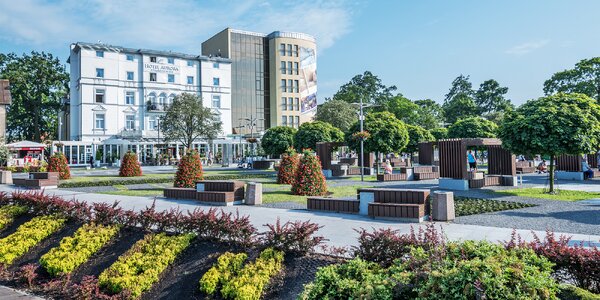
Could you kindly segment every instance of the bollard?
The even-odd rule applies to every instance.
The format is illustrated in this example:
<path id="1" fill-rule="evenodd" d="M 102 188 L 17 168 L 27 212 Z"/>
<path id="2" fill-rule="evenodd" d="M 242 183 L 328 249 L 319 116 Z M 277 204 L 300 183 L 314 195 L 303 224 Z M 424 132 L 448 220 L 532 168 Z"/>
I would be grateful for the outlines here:
<path id="1" fill-rule="evenodd" d="M 1 171 L 0 174 L 0 184 L 13 184 L 12 177 L 12 172 L 10 171 Z"/>
<path id="2" fill-rule="evenodd" d="M 438 221 L 453 221 L 455 218 L 455 214 L 454 199 L 453 192 L 448 192 L 436 191 L 434 193 L 432 211 L 432 216 L 433 220 Z"/>
<path id="3" fill-rule="evenodd" d="M 262 203 L 262 183 L 250 182 L 248 182 L 246 186 L 245 203 L 245 204 L 250 205 L 261 205 Z"/>

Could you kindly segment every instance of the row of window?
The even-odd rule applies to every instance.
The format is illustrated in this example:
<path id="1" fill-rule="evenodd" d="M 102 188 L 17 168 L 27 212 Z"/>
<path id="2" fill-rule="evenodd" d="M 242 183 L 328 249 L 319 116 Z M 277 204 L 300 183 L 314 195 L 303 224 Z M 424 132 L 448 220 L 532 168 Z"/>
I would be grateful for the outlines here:
<path id="1" fill-rule="evenodd" d="M 299 92 L 299 81 L 290 79 L 288 80 L 282 79 L 281 82 L 281 86 L 282 92 L 297 93 Z"/>
<path id="2" fill-rule="evenodd" d="M 173 102 L 175 95 L 171 94 L 167 99 L 167 94 L 163 93 L 158 95 L 158 101 L 155 93 L 151 92 L 148 96 L 148 102 L 153 103 L 151 104 L 167 105 Z M 95 103 L 105 103 L 105 89 L 95 89 Z M 135 105 L 135 91 L 125 91 L 125 105 Z M 212 108 L 221 108 L 221 95 L 212 95 Z"/>
<path id="3" fill-rule="evenodd" d="M 299 120 L 299 116 L 282 116 L 281 122 L 282 120 L 282 126 L 286 126 L 298 128 L 299 126 L 300 121 Z"/>
<path id="4" fill-rule="evenodd" d="M 106 115 L 102 113 L 94 114 L 95 121 L 94 122 L 94 129 L 102 130 L 106 129 L 105 125 L 106 121 Z M 125 115 L 125 130 L 136 130 L 135 121 L 135 115 L 131 114 L 127 114 L 129 115 Z M 149 118 L 148 129 L 157 129 L 157 116 L 153 116 Z"/>
<path id="5" fill-rule="evenodd" d="M 298 49 L 299 49 L 298 45 L 295 45 L 282 43 L 281 42 L 279 51 L 281 56 L 293 56 L 298 57 Z"/>
<path id="6" fill-rule="evenodd" d="M 282 97 L 282 110 L 284 111 L 288 110 L 289 111 L 300 111 L 299 98 L 286 97 Z"/>
<path id="7" fill-rule="evenodd" d="M 104 51 L 100 50 L 96 50 L 96 57 L 104 58 Z M 134 61 L 134 55 L 130 54 L 126 54 L 126 60 L 129 61 Z M 175 58 L 169 57 L 167 59 L 167 63 L 170 64 L 175 64 Z M 156 56 L 151 56 L 150 58 L 150 62 L 152 62 L 156 63 L 158 59 L 157 58 Z M 187 66 L 191 67 L 194 66 L 194 61 L 187 60 Z M 219 68 L 220 66 L 218 62 L 213 62 L 213 68 Z"/>
<path id="8" fill-rule="evenodd" d="M 298 62 L 294 62 L 288 61 L 289 62 L 283 61 L 281 61 L 280 64 L 281 74 L 287 74 L 291 75 L 293 74 L 298 75 L 299 73 L 299 66 Z"/>
<path id="9" fill-rule="evenodd" d="M 104 69 L 102 68 L 96 68 L 96 77 L 99 78 L 104 78 Z M 126 71 L 126 76 L 128 81 L 133 81 L 135 77 L 135 76 L 134 72 L 130 71 Z M 175 83 L 175 75 L 173 74 L 167 74 L 167 82 L 170 83 Z M 150 73 L 150 78 L 149 78 L 151 82 L 156 82 L 157 80 L 157 73 Z M 194 76 L 187 76 L 187 84 L 192 85 L 194 84 Z M 213 80 L 213 86 L 220 86 L 220 78 L 214 77 Z"/>

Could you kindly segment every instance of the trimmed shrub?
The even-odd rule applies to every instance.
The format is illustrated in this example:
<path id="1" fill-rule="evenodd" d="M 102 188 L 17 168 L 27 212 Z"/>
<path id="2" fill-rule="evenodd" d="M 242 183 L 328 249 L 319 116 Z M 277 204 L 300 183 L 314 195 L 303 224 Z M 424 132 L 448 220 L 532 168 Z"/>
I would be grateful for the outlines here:
<path id="1" fill-rule="evenodd" d="M 119 226 L 107 226 L 91 224 L 85 224 L 76 231 L 73 237 L 66 237 L 62 239 L 59 246 L 52 249 L 41 257 L 40 263 L 51 276 L 68 274 L 75 270 L 80 265 L 85 262 L 95 253 L 99 250 L 117 234 L 119 230 Z"/>
<path id="2" fill-rule="evenodd" d="M 293 184 L 295 180 L 296 172 L 297 172 L 300 160 L 299 156 L 292 147 L 288 149 L 282 158 L 279 168 L 278 167 L 277 182 L 279 184 Z"/>
<path id="3" fill-rule="evenodd" d="M 71 178 L 69 165 L 65 155 L 61 152 L 57 152 L 50 157 L 47 169 L 48 172 L 57 172 L 59 173 L 59 177 L 62 181 L 63 180 Z"/>
<path id="4" fill-rule="evenodd" d="M 14 221 L 14 218 L 24 214 L 29 211 L 28 207 L 20 205 L 7 205 L 0 207 L 0 230 L 3 229 Z"/>
<path id="5" fill-rule="evenodd" d="M 563 300 L 600 300 L 600 294 L 595 294 L 591 292 L 581 288 L 568 284 L 564 284 L 559 286 L 560 291 L 559 294 L 559 298 Z"/>
<path id="6" fill-rule="evenodd" d="M 233 254 L 235 253 L 226 252 L 217 258 L 217 263 L 206 272 L 202 277 L 200 281 L 200 290 L 205 293 L 211 295 L 217 291 L 217 287 L 222 285 L 227 282 L 242 269 L 242 267 L 247 258 L 247 254 L 245 253 Z"/>
<path id="7" fill-rule="evenodd" d="M 120 167 L 119 176 L 122 177 L 129 177 L 142 176 L 142 171 L 138 159 L 137 154 L 132 152 L 128 152 L 123 156 L 123 160 Z"/>
<path id="8" fill-rule="evenodd" d="M 203 171 L 201 162 L 200 157 L 197 151 L 190 151 L 185 155 L 183 156 L 179 163 L 177 172 L 175 173 L 174 187 L 189 188 L 195 188 L 195 183 L 203 179 Z"/>
<path id="9" fill-rule="evenodd" d="M 225 282 L 221 290 L 222 296 L 226 299 L 239 299 L 256 300 L 260 299 L 265 286 L 267 285 L 272 277 L 281 271 L 284 258 L 284 253 L 271 248 L 267 248 L 260 253 L 259 257 L 253 262 L 246 265 L 236 276 Z"/>
<path id="10" fill-rule="evenodd" d="M 188 234 L 173 236 L 168 236 L 164 233 L 147 235 L 133 246 L 114 263 L 99 275 L 99 285 L 112 293 L 118 293 L 126 289 L 130 291 L 133 297 L 137 298 L 159 280 L 160 274 L 174 261 L 178 254 L 188 247 L 194 235 Z"/>
<path id="11" fill-rule="evenodd" d="M 325 195 L 327 191 L 326 181 L 322 171 L 319 158 L 309 151 L 304 151 L 303 157 L 300 160 L 300 162 L 291 190 L 294 195 L 319 196 Z"/>
<path id="12" fill-rule="evenodd" d="M 36 217 L 18 227 L 19 228 L 15 232 L 4 238 L 0 239 L 0 264 L 5 265 L 9 265 L 16 259 L 23 255 L 31 248 L 53 233 L 59 230 L 65 222 L 66 219 L 55 216 L 39 216 L 41 217 Z"/>
<path id="13" fill-rule="evenodd" d="M 319 230 L 322 227 L 315 223 L 311 223 L 310 221 L 304 221 L 286 222 L 285 224 L 281 225 L 279 217 L 275 224 L 266 224 L 268 230 L 264 233 L 263 242 L 266 246 L 289 253 L 305 254 L 313 250 L 317 246 L 323 242 L 324 238 L 320 236 L 314 236 L 315 232 Z"/>

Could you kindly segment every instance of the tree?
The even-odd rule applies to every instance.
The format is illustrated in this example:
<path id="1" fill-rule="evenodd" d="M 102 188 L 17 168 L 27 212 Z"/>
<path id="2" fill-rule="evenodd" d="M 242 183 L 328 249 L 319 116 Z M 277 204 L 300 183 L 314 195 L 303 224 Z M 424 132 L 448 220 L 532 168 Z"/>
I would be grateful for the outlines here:
<path id="1" fill-rule="evenodd" d="M 344 140 L 344 134 L 337 128 L 332 126 L 331 124 L 319 121 L 310 122 L 304 123 L 300 126 L 295 136 L 294 140 L 295 140 L 294 144 L 296 149 L 300 151 L 303 149 L 315 149 L 317 142 L 340 142 Z"/>
<path id="2" fill-rule="evenodd" d="M 418 151 L 418 144 L 421 142 L 425 142 L 434 141 L 435 137 L 427 130 L 419 126 L 415 125 L 408 125 L 407 123 L 406 127 L 408 131 L 409 140 L 404 150 L 404 152 L 411 154 Z"/>
<path id="3" fill-rule="evenodd" d="M 199 155 L 197 151 L 188 151 L 181 159 L 178 165 L 177 171 L 175 175 L 174 182 L 174 187 L 185 188 L 196 188 L 196 182 L 203 179 L 203 170 L 201 160 Z"/>
<path id="4" fill-rule="evenodd" d="M 478 110 L 477 106 L 472 98 L 463 94 L 459 96 L 455 97 L 443 104 L 444 113 L 447 122 L 451 123 L 451 124 L 462 118 L 477 116 Z"/>
<path id="5" fill-rule="evenodd" d="M 486 116 L 492 116 L 499 112 L 503 112 L 508 109 L 514 108 L 509 99 L 506 99 L 505 96 L 508 91 L 508 87 L 501 87 L 497 81 L 493 79 L 489 79 L 481 84 L 479 88 L 475 93 L 475 103 L 478 107 L 479 113 L 485 116 L 489 120 L 491 119 Z"/>
<path id="6" fill-rule="evenodd" d="M 318 196 L 324 196 L 327 192 L 326 180 L 322 172 L 320 160 L 316 155 L 308 151 L 304 151 L 297 170 L 295 179 L 292 185 L 291 192 L 295 195 Z"/>
<path id="7" fill-rule="evenodd" d="M 550 156 L 550 192 L 554 193 L 554 161 L 557 156 L 563 154 L 577 155 L 596 151 L 599 145 L 600 129 L 600 107 L 595 100 L 583 94 L 571 94 L 559 93 L 554 95 L 528 101 L 514 111 L 508 111 L 500 127 L 498 136 L 502 139 L 503 147 L 515 153 L 532 155 L 537 154 Z"/>
<path id="8" fill-rule="evenodd" d="M 0 59 L 0 78 L 9 80 L 11 85 L 12 104 L 7 107 L 7 134 L 9 140 L 21 140 L 25 139 L 39 142 L 45 139 L 52 139 L 56 137 L 57 125 L 57 112 L 61 106 L 61 99 L 65 98 L 68 93 L 69 76 L 59 59 L 47 53 L 32 52 L 28 55 L 18 56 L 14 54 L 2 55 Z"/>
<path id="9" fill-rule="evenodd" d="M 444 113 L 441 105 L 430 99 L 423 100 L 417 100 L 413 102 L 419 106 L 417 116 L 417 120 L 415 124 L 429 130 L 440 127 L 444 120 Z"/>
<path id="10" fill-rule="evenodd" d="M 600 57 L 594 57 L 594 58 L 582 60 L 576 64 L 574 68 L 555 73 L 552 77 L 544 82 L 544 94 L 549 95 L 560 92 L 567 93 L 581 93 L 595 99 L 600 103 Z"/>
<path id="11" fill-rule="evenodd" d="M 128 152 L 123 156 L 123 160 L 120 167 L 119 174 L 120 177 L 129 177 L 142 176 L 142 172 L 141 167 L 139 163 L 137 154 L 132 152 Z"/>
<path id="12" fill-rule="evenodd" d="M 445 96 L 444 102 L 447 102 L 457 97 L 462 96 L 466 96 L 472 98 L 474 94 L 472 88 L 472 84 L 469 80 L 469 76 L 465 76 L 461 74 L 456 78 L 455 78 L 451 84 L 451 87 L 449 91 Z"/>
<path id="13" fill-rule="evenodd" d="M 290 147 L 283 156 L 280 164 L 278 169 L 277 182 L 279 184 L 293 184 L 295 180 L 296 175 L 300 160 L 299 156 L 295 150 Z"/>
<path id="14" fill-rule="evenodd" d="M 282 126 L 276 126 L 268 129 L 263 136 L 261 140 L 261 145 L 265 153 L 273 157 L 279 157 L 281 154 L 285 153 L 288 148 L 293 147 L 294 143 L 294 137 L 298 130 L 292 127 Z"/>
<path id="15" fill-rule="evenodd" d="M 214 139 L 222 130 L 222 124 L 215 113 L 209 108 L 203 106 L 201 97 L 194 94 L 184 93 L 175 97 L 172 104 L 167 108 L 164 116 L 161 122 L 161 128 L 167 141 L 178 141 L 182 143 L 185 148 L 190 149 L 194 141 L 201 138 L 209 140 Z"/>
<path id="16" fill-rule="evenodd" d="M 362 75 L 357 75 L 352 78 L 351 81 L 343 85 L 333 97 L 334 100 L 339 100 L 351 103 L 359 102 L 361 97 L 363 98 L 363 102 L 380 105 L 384 106 L 393 96 L 393 92 L 397 90 L 396 86 L 385 86 L 377 76 L 366 70 Z"/>
<path id="17" fill-rule="evenodd" d="M 407 129 L 404 123 L 396 118 L 391 112 L 378 112 L 367 114 L 364 121 L 364 131 L 367 131 L 371 136 L 364 141 L 364 148 L 365 152 L 387 153 L 398 152 L 402 151 L 406 147 L 409 138 Z M 360 140 L 355 138 L 352 134 L 359 132 L 359 124 L 357 121 L 351 128 L 346 137 L 347 142 L 349 147 L 357 151 L 360 151 Z"/>
<path id="18" fill-rule="evenodd" d="M 435 139 L 437 141 L 443 139 L 447 139 L 448 137 L 448 130 L 447 128 L 439 127 L 440 128 L 435 128 L 430 130 L 430 132 Z"/>
<path id="19" fill-rule="evenodd" d="M 345 101 L 333 99 L 326 99 L 325 103 L 318 106 L 317 112 L 315 117 L 315 121 L 320 121 L 329 123 L 343 132 L 347 131 L 353 123 L 357 118 L 357 107 Z"/>
<path id="20" fill-rule="evenodd" d="M 65 155 L 61 152 L 54 153 L 49 159 L 49 163 L 47 168 L 48 172 L 55 172 L 59 173 L 59 179 L 63 180 L 71 178 L 69 165 Z"/>
<path id="21" fill-rule="evenodd" d="M 468 117 L 470 118 L 461 119 L 459 120 L 448 128 L 448 138 L 492 138 L 496 137 L 498 126 L 494 123 L 483 118 L 479 117 Z"/>
<path id="22" fill-rule="evenodd" d="M 418 120 L 419 106 L 407 98 L 400 94 L 397 95 L 397 96 L 390 98 L 384 107 L 384 111 L 388 111 L 394 114 L 397 119 L 402 121 L 407 124 L 415 124 Z"/>

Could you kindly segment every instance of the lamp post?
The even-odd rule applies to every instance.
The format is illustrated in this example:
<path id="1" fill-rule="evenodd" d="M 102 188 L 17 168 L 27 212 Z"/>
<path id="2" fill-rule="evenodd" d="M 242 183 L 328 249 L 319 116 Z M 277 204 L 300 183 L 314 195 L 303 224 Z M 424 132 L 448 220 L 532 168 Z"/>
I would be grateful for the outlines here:
<path id="1" fill-rule="evenodd" d="M 360 103 L 353 103 L 351 104 L 359 106 L 359 116 L 360 132 L 364 131 L 363 126 L 364 128 L 364 108 L 379 106 L 379 105 L 368 104 L 364 104 L 363 102 L 363 98 L 361 95 L 360 99 Z M 364 140 L 362 137 L 360 140 L 360 157 L 359 157 L 361 164 L 361 181 L 364 181 Z"/>
<path id="2" fill-rule="evenodd" d="M 240 118 L 239 120 L 247 121 L 248 123 L 246 126 L 250 128 L 251 133 L 250 134 L 250 138 L 253 139 L 253 130 L 256 125 L 256 122 L 260 120 L 264 120 L 263 118 L 259 118 L 251 115 L 250 118 Z M 254 152 L 255 148 L 253 145 L 252 150 L 252 155 L 254 155 Z"/>

